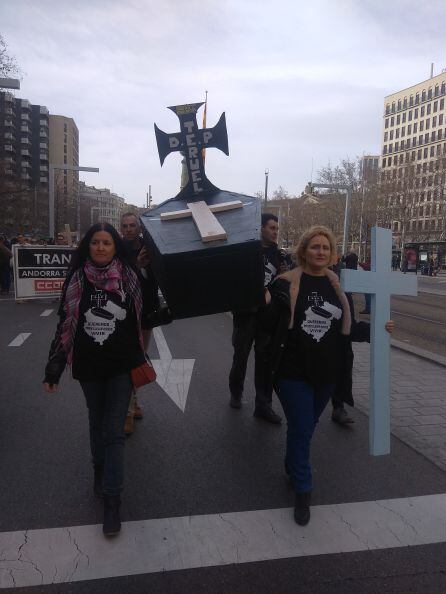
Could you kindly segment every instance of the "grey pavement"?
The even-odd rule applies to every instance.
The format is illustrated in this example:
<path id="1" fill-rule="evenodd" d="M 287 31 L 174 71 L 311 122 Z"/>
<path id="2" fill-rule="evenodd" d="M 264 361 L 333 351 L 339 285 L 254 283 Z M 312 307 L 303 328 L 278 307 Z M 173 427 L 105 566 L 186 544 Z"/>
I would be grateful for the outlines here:
<path id="1" fill-rule="evenodd" d="M 429 459 L 443 470 L 446 470 L 446 367 L 392 347 L 391 372 L 391 431 L 397 437 Z M 370 346 L 366 343 L 354 344 L 355 357 L 353 378 L 355 403 L 359 410 L 368 413 L 369 405 L 369 362 Z"/>

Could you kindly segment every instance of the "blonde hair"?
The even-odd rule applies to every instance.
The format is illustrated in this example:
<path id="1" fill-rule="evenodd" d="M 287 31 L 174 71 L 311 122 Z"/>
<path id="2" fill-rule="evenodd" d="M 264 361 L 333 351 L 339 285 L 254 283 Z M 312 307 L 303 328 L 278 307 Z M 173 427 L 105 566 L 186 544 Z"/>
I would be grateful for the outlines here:
<path id="1" fill-rule="evenodd" d="M 316 236 L 320 235 L 325 237 L 329 241 L 330 245 L 331 255 L 336 254 L 336 241 L 333 232 L 328 228 L 324 226 L 319 226 L 315 225 L 317 226 L 313 226 L 304 232 L 299 241 L 296 252 L 296 257 L 297 261 L 300 266 L 304 265 L 306 261 L 305 258 L 305 252 L 311 240 Z"/>

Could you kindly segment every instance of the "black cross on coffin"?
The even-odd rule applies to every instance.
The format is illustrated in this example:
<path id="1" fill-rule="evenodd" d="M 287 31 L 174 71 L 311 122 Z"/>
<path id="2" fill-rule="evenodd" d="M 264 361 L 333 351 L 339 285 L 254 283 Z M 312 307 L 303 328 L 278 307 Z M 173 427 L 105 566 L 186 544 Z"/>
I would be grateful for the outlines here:
<path id="1" fill-rule="evenodd" d="M 197 124 L 196 113 L 204 102 L 168 107 L 179 117 L 181 132 L 168 134 L 161 130 L 154 124 L 161 166 L 167 155 L 178 150 L 184 154 L 187 168 L 189 181 L 177 197 L 182 198 L 192 196 L 196 196 L 201 193 L 218 190 L 208 179 L 205 174 L 202 153 L 202 149 L 213 147 L 220 149 L 229 156 L 225 113 L 223 113 L 215 127 L 199 129 Z"/>

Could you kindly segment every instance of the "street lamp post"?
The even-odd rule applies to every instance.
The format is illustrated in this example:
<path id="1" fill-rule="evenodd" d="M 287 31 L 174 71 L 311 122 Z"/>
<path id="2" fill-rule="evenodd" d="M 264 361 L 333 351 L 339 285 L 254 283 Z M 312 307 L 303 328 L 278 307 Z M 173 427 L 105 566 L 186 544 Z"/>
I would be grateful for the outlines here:
<path id="1" fill-rule="evenodd" d="M 351 201 L 352 187 L 349 185 L 325 184 L 308 182 L 312 188 L 319 188 L 337 190 L 346 190 L 346 196 L 345 211 L 344 220 L 343 241 L 342 250 L 344 256 L 347 250 L 348 239 L 349 225 L 349 214 Z"/>
<path id="2" fill-rule="evenodd" d="M 265 207 L 267 203 L 268 191 L 268 183 L 269 169 L 265 169 L 265 195 L 264 199 L 265 205 Z"/>
<path id="3" fill-rule="evenodd" d="M 68 165 L 58 165 L 50 164 L 49 167 L 49 237 L 55 238 L 55 199 L 54 176 L 55 170 L 80 171 L 95 172 L 99 172 L 99 168 L 88 167 L 84 167 Z M 79 201 L 79 192 L 78 194 L 78 203 Z M 80 229 L 77 230 L 80 232 Z"/>
<path id="4" fill-rule="evenodd" d="M 16 89 L 16 90 L 20 89 L 20 80 L 16 79 L 8 78 L 0 78 L 0 88 L 11 89 Z"/>

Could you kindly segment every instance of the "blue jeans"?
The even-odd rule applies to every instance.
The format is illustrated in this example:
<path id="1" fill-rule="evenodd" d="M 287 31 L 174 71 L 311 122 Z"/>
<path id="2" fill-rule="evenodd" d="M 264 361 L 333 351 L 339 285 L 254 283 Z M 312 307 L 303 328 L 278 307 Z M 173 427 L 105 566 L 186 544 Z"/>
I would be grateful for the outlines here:
<path id="1" fill-rule="evenodd" d="M 124 476 L 124 452 L 125 438 L 124 427 L 132 390 L 132 384 L 129 374 L 122 374 L 102 381 L 80 382 L 86 399 L 89 414 L 90 446 L 94 465 L 103 468 L 103 490 L 105 495 L 110 496 L 119 495 L 123 488 Z"/>
<path id="2" fill-rule="evenodd" d="M 312 490 L 312 477 L 310 461 L 310 444 L 313 433 L 320 416 L 334 392 L 335 384 L 326 384 L 315 387 L 304 381 L 283 379 L 278 381 L 278 396 L 282 405 L 287 421 L 287 439 L 285 463 L 286 472 L 290 475 L 294 490 L 298 492 L 308 492 Z"/>

